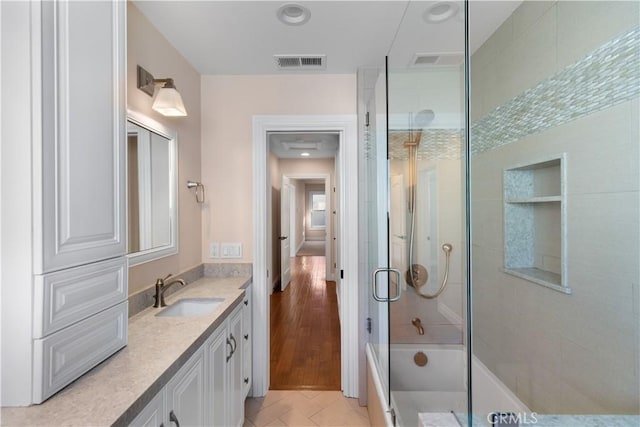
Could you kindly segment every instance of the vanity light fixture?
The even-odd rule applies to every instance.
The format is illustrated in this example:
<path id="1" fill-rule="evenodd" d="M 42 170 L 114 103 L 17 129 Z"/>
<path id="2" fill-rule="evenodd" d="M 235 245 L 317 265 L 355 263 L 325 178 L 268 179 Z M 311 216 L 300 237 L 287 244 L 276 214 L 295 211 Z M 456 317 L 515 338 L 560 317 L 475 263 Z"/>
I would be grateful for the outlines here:
<path id="1" fill-rule="evenodd" d="M 165 116 L 187 116 L 187 114 L 182 98 L 175 86 L 172 78 L 155 79 L 154 76 L 139 65 L 137 67 L 137 87 L 144 92 L 153 97 L 152 109 Z"/>
<path id="2" fill-rule="evenodd" d="M 309 157 L 310 155 L 310 153 L 308 152 L 304 152 L 300 153 L 300 156 L 305 157 Z"/>

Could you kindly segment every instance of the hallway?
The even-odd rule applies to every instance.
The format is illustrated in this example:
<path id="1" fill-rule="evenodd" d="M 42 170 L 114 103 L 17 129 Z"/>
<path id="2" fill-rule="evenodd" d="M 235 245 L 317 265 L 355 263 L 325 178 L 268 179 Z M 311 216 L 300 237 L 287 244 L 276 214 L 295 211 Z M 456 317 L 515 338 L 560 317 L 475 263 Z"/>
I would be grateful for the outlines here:
<path id="1" fill-rule="evenodd" d="M 284 292 L 274 291 L 271 297 L 271 310 L 270 329 L 271 343 L 270 366 L 270 390 L 341 390 L 341 379 L 340 326 L 335 282 L 325 280 L 325 264 L 326 260 L 324 256 L 298 256 L 291 258 L 292 277 L 289 285 Z"/>

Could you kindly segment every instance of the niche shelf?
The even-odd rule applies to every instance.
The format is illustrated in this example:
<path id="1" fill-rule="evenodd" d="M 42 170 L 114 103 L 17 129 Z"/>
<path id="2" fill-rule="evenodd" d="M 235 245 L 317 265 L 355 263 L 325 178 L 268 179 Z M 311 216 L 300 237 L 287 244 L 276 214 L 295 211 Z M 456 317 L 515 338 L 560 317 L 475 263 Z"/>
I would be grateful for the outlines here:
<path id="1" fill-rule="evenodd" d="M 512 275 L 569 295 L 572 290 L 567 286 L 566 273 L 566 202 L 565 198 L 566 174 L 566 154 L 562 153 L 529 163 L 516 165 L 503 170 L 504 215 L 504 271 Z"/>

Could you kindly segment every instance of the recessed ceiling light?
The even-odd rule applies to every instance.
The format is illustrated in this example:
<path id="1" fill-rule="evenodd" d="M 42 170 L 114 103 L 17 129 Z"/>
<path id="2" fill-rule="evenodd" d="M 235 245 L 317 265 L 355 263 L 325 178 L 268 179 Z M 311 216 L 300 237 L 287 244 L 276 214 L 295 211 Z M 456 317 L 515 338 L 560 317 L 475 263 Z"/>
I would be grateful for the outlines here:
<path id="1" fill-rule="evenodd" d="M 276 14 L 278 19 L 282 22 L 287 25 L 292 25 L 296 26 L 305 24 L 309 20 L 311 15 L 309 9 L 299 4 L 295 3 L 286 3 L 279 7 Z"/>
<path id="2" fill-rule="evenodd" d="M 456 15 L 459 9 L 458 5 L 456 3 L 448 1 L 438 2 L 430 6 L 423 14 L 423 20 L 428 23 L 438 23 L 443 22 L 451 18 Z"/>
<path id="3" fill-rule="evenodd" d="M 306 157 L 310 156 L 310 153 L 306 152 L 302 152 L 301 154 L 300 152 L 300 156 Z"/>

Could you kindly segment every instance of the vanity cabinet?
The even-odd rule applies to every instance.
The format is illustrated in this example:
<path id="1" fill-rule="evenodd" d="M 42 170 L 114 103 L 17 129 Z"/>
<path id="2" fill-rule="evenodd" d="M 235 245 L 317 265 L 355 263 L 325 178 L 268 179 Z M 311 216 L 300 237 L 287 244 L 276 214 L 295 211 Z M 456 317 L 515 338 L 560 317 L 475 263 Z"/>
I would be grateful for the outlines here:
<path id="1" fill-rule="evenodd" d="M 136 417 L 130 426 L 138 426 L 152 427 L 176 425 L 187 426 L 242 426 L 244 421 L 243 352 L 244 346 L 240 339 L 243 333 L 243 318 L 245 305 L 241 303 L 237 305 L 218 328 L 209 336 L 205 342 L 189 359 L 152 400 Z"/>

